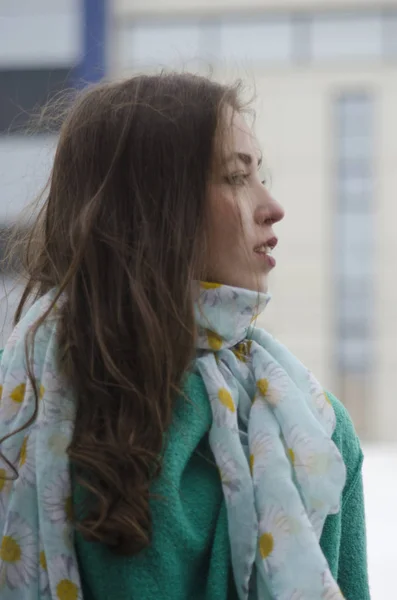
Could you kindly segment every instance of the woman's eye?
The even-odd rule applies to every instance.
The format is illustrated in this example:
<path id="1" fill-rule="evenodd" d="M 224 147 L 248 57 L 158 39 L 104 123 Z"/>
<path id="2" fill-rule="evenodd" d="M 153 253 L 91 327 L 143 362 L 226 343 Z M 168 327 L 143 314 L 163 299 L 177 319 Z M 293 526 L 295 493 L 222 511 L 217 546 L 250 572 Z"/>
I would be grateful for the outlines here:
<path id="1" fill-rule="evenodd" d="M 226 181 L 231 185 L 244 185 L 249 177 L 249 173 L 237 173 L 226 176 Z"/>

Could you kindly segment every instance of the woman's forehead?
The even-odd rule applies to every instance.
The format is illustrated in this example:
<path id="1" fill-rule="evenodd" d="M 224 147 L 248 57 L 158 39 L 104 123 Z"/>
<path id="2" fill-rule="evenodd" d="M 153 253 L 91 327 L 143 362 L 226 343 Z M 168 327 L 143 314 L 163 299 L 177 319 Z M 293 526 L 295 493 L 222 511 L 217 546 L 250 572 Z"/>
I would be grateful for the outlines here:
<path id="1" fill-rule="evenodd" d="M 248 158 L 242 162 L 248 163 L 251 162 L 257 163 L 261 157 L 261 151 L 259 143 L 253 130 L 249 125 L 243 115 L 239 113 L 230 114 L 227 115 L 227 126 L 225 132 L 223 153 L 225 158 L 229 159 L 230 156 L 236 156 L 243 155 L 247 157 L 251 157 L 252 161 Z"/>

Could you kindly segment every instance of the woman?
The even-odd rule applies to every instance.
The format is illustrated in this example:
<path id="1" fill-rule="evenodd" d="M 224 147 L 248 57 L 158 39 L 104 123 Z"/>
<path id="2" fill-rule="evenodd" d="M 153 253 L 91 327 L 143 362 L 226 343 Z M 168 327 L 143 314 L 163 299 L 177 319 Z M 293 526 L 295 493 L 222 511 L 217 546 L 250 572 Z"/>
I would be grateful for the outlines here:
<path id="1" fill-rule="evenodd" d="M 275 263 L 271 251 L 277 243 L 273 226 L 284 217 L 282 207 L 271 197 L 259 175 L 261 156 L 255 137 L 246 122 L 237 87 L 227 87 L 193 75 L 142 76 L 89 89 L 78 99 L 63 123 L 46 200 L 28 238 L 23 255 L 28 281 L 1 364 L 0 440 L 3 459 L 0 499 L 0 591 L 2 600 L 41 598 L 78 599 L 191 599 L 364 600 L 368 598 L 360 446 L 346 411 L 283 346 L 253 325 L 268 301 L 267 278 Z M 35 302 L 22 319 L 22 311 L 29 299 Z"/>

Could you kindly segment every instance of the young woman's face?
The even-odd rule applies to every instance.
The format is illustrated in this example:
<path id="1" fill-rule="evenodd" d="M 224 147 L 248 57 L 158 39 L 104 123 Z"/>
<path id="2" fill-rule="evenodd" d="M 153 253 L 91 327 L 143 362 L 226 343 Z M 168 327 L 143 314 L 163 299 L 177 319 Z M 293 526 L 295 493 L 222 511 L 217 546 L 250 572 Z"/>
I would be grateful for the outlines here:
<path id="1" fill-rule="evenodd" d="M 230 110 L 228 131 L 221 163 L 216 166 L 209 188 L 209 222 L 208 251 L 209 249 L 207 280 L 232 286 L 245 288 L 263 292 L 267 291 L 267 276 L 276 264 L 274 258 L 269 254 L 278 242 L 272 226 L 283 218 L 284 212 L 281 206 L 272 198 L 260 176 L 261 154 L 255 137 L 242 116 L 238 114 L 232 115 Z"/>

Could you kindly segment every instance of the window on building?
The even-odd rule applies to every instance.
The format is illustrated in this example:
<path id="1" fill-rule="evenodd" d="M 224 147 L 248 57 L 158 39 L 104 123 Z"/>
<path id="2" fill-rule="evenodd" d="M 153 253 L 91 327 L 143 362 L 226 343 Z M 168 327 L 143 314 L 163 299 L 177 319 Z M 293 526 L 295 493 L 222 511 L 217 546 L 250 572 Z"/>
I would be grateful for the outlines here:
<path id="1" fill-rule="evenodd" d="M 336 295 L 336 347 L 337 369 L 341 396 L 352 412 L 357 426 L 365 435 L 365 402 L 369 394 L 374 356 L 373 333 L 374 314 L 373 309 L 374 263 L 374 198 L 373 171 L 374 133 L 373 98 L 367 93 L 344 93 L 336 100 L 336 214 L 334 230 L 334 248 Z"/>
<path id="2" fill-rule="evenodd" d="M 220 59 L 228 61 L 246 61 L 270 63 L 288 63 L 292 60 L 293 48 L 293 24 L 289 15 L 277 17 L 268 17 L 264 16 L 254 19 L 223 20 L 220 24 Z"/>
<path id="3" fill-rule="evenodd" d="M 382 18 L 380 13 L 367 13 L 363 11 L 355 13 L 328 13 L 313 15 L 311 30 L 311 56 L 314 61 L 321 60 L 351 58 L 371 58 L 380 59 L 382 55 Z"/>
<path id="4" fill-rule="evenodd" d="M 80 40 L 81 36 L 78 5 L 74 2 L 68 6 L 61 6 L 56 10 L 58 2 L 53 2 L 54 9 L 40 11 L 35 2 L 31 2 L 29 7 L 25 7 L 25 10 L 18 10 L 19 1 L 13 3 L 13 8 L 3 12 L 0 1 L 0 68 L 14 68 L 31 66 L 39 64 L 48 67 L 61 67 L 78 62 L 81 47 Z"/>
<path id="5" fill-rule="evenodd" d="M 169 22 L 165 20 L 151 23 L 141 23 L 137 22 L 130 26 L 123 27 L 120 32 L 119 49 L 122 69 L 138 69 L 155 66 L 164 67 L 178 67 L 189 66 L 190 61 L 199 59 L 203 57 L 204 47 L 202 40 L 205 33 L 205 27 L 198 21 L 192 21 Z"/>

